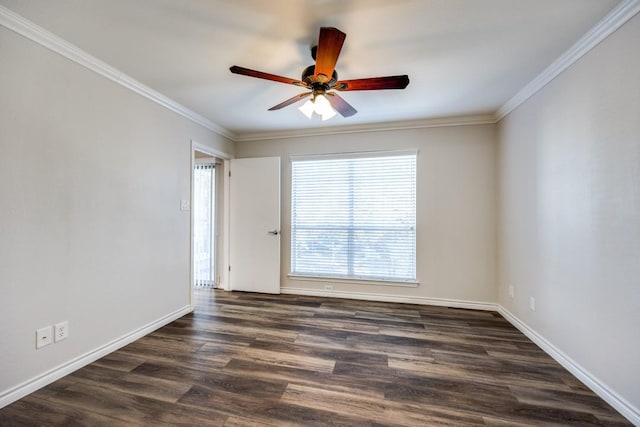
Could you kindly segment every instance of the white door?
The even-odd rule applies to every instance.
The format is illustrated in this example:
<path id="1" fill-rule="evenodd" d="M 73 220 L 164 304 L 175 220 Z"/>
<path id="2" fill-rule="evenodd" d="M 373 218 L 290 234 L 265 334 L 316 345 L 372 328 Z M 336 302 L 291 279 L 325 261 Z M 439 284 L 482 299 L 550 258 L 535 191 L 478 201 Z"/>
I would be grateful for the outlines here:
<path id="1" fill-rule="evenodd" d="M 230 196 L 230 286 L 231 290 L 278 294 L 280 290 L 280 157 L 271 157 L 267 158 L 231 159 Z"/>

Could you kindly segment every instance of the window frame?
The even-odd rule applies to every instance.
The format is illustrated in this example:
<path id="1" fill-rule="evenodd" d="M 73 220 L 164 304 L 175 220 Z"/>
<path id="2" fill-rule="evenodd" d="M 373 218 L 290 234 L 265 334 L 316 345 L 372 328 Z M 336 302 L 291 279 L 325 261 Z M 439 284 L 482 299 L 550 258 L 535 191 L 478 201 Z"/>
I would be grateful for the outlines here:
<path id="1" fill-rule="evenodd" d="M 418 244 L 418 227 L 417 220 L 418 190 L 418 149 L 409 149 L 407 150 L 392 150 L 349 152 L 314 154 L 302 154 L 290 156 L 290 175 L 289 179 L 290 189 L 290 229 L 289 244 L 290 250 L 288 279 L 303 281 L 343 283 L 388 286 L 411 287 L 417 287 L 420 283 L 418 276 L 417 262 Z M 294 226 L 293 221 L 293 163 L 298 161 L 317 160 L 355 159 L 385 157 L 406 156 L 416 156 L 415 197 L 415 218 L 414 231 L 415 235 L 414 248 L 415 279 L 409 279 L 405 280 L 396 278 L 385 279 L 356 277 L 351 277 L 339 275 L 334 276 L 321 274 L 312 274 L 296 273 L 292 272 L 294 251 L 293 246 L 294 235 L 293 230 Z"/>

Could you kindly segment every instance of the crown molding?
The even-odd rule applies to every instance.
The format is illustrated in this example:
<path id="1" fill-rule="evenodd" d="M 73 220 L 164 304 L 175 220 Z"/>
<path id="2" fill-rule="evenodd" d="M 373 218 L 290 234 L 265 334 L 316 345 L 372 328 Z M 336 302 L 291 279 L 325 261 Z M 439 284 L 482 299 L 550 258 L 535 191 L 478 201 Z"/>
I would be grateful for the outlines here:
<path id="1" fill-rule="evenodd" d="M 334 127 L 251 133 L 240 133 L 231 131 L 217 124 L 145 85 L 110 65 L 5 7 L 0 5 L 0 25 L 110 80 L 228 139 L 234 142 L 265 140 L 311 136 L 384 131 L 449 126 L 454 126 L 495 123 L 495 116 L 491 114 L 410 121 Z"/>
<path id="2" fill-rule="evenodd" d="M 228 139 L 234 140 L 235 134 L 145 85 L 54 34 L 37 25 L 18 14 L 5 7 L 0 5 L 0 25 L 96 73 L 160 105 Z"/>
<path id="3" fill-rule="evenodd" d="M 496 121 L 499 121 L 539 91 L 561 73 L 567 69 L 611 34 L 622 26 L 640 11 L 640 0 L 624 0 L 613 9 L 590 30 L 535 78 L 519 91 L 496 111 Z"/>
<path id="4" fill-rule="evenodd" d="M 241 142 L 295 138 L 315 136 L 361 133 L 379 132 L 399 130 L 406 130 L 426 128 L 488 124 L 495 124 L 496 120 L 494 114 L 484 114 L 480 115 L 475 115 L 452 117 L 424 119 L 419 120 L 377 123 L 347 126 L 337 126 L 321 128 L 312 128 L 281 131 L 271 131 L 251 133 L 238 133 L 235 137 L 235 142 Z"/>
<path id="5" fill-rule="evenodd" d="M 394 122 L 279 131 L 252 132 L 234 132 L 217 124 L 145 85 L 106 63 L 5 7 L 0 5 L 0 25 L 148 99 L 234 142 L 241 142 L 345 134 L 417 129 L 424 128 L 486 124 L 495 124 L 540 90 L 561 73 L 568 68 L 607 37 L 640 12 L 640 0 L 623 0 L 587 33 L 536 77 L 519 91 L 493 114 L 476 115 Z"/>

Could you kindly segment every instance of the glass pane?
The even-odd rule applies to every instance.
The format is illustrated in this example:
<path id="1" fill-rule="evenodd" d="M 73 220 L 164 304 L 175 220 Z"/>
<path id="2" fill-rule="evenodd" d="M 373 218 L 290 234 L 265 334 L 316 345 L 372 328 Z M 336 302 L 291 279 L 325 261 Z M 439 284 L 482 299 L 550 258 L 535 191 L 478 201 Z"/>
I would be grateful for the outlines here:
<path id="1" fill-rule="evenodd" d="M 348 232 L 345 230 L 317 229 L 297 229 L 295 232 L 295 239 L 292 243 L 292 248 L 294 263 L 292 269 L 294 273 L 303 274 L 309 274 L 343 276 L 348 274 L 347 256 L 348 246 Z"/>
<path id="2" fill-rule="evenodd" d="M 393 230 L 367 230 L 365 231 L 354 231 L 354 269 L 353 273 L 355 277 L 379 279 L 392 278 L 400 280 L 415 280 L 415 261 L 414 252 L 415 232 L 407 230 L 403 231 Z"/>

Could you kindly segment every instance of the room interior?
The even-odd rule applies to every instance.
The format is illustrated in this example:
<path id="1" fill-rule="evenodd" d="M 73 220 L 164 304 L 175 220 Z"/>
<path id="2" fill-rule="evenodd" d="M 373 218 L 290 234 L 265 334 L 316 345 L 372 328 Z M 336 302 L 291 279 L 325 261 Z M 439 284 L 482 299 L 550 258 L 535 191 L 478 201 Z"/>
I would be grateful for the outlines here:
<path id="1" fill-rule="evenodd" d="M 640 83 L 639 0 L 485 1 L 354 1 L 308 0 L 297 2 L 188 2 L 38 1 L 0 0 L 0 188 L 4 200 L 0 209 L 0 325 L 0 409 L 193 311 L 195 300 L 191 283 L 191 215 L 181 202 L 191 200 L 191 171 L 196 151 L 221 159 L 225 190 L 232 159 L 280 157 L 280 294 L 424 305 L 497 312 L 633 424 L 640 425 L 640 345 L 636 325 L 640 323 Z M 417 156 L 416 286 L 390 286 L 352 281 L 302 280 L 291 273 L 291 156 L 415 149 Z M 312 61 L 309 50 L 323 25 L 338 28 L 348 34 L 336 68 L 342 79 L 407 74 L 411 81 L 405 90 L 339 93 L 359 112 L 350 118 L 337 115 L 327 121 L 307 118 L 293 105 L 274 112 L 267 109 L 301 92 L 298 87 L 232 74 L 228 67 L 239 65 L 296 78 Z M 234 237 L 227 227 L 233 212 L 226 210 L 217 221 L 223 230 L 217 262 L 221 267 L 220 288 L 232 290 L 228 258 Z M 36 350 L 35 330 L 68 320 L 69 338 Z M 216 200 L 228 204 L 227 193 Z"/>

